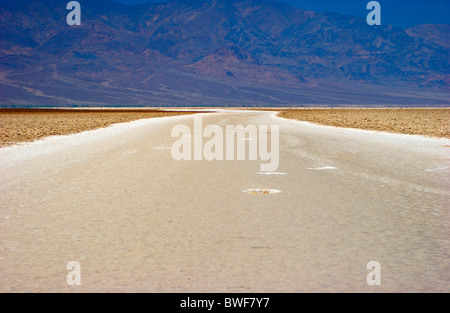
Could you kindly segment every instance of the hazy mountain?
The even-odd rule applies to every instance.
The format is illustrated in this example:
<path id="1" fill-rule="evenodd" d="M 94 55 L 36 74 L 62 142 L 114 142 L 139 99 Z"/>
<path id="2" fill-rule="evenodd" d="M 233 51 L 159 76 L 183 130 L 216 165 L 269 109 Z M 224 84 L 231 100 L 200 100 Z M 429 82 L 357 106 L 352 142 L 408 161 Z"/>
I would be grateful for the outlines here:
<path id="1" fill-rule="evenodd" d="M 67 1 L 55 0 L 0 0 L 0 105 L 272 105 L 327 104 L 403 104 L 407 105 L 448 104 L 449 68 L 448 31 L 443 27 L 440 35 L 426 27 L 405 30 L 389 25 L 370 27 L 363 19 L 331 13 L 319 13 L 304 11 L 270 0 L 175 0 L 161 4 L 146 4 L 132 7 L 105 0 L 80 0 L 82 7 L 82 26 L 67 26 Z"/>

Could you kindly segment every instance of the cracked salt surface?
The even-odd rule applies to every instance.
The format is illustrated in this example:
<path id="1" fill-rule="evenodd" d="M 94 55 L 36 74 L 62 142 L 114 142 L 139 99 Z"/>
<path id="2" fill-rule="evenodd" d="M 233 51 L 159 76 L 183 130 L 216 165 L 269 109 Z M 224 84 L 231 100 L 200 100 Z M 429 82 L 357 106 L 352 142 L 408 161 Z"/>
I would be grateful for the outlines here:
<path id="1" fill-rule="evenodd" d="M 279 172 L 258 172 L 259 175 L 287 175 L 287 173 Z"/>
<path id="2" fill-rule="evenodd" d="M 119 135 L 131 134 L 142 127 L 146 127 L 153 124 L 158 125 L 164 125 L 165 122 L 181 120 L 191 118 L 185 114 L 180 116 L 173 116 L 144 119 L 123 123 L 113 124 L 106 127 L 68 135 L 61 135 L 46 137 L 33 142 L 21 143 L 16 145 L 0 148 L 0 167 L 9 167 L 15 164 L 19 161 L 24 161 L 32 159 L 38 156 L 47 156 L 74 148 L 78 147 L 86 150 L 87 144 L 92 144 L 97 151 L 101 149 L 101 145 L 95 145 L 106 140 L 112 140 Z"/>
<path id="3" fill-rule="evenodd" d="M 243 192 L 251 194 L 263 195 L 270 194 L 274 194 L 281 193 L 281 191 L 276 189 L 269 189 L 251 188 L 253 189 L 248 189 L 243 191 Z"/>
<path id="4" fill-rule="evenodd" d="M 152 150 L 171 150 L 171 147 L 157 146 L 159 147 L 153 147 Z"/>
<path id="5" fill-rule="evenodd" d="M 445 166 L 444 167 L 440 167 L 429 169 L 424 170 L 427 172 L 431 172 L 440 171 L 448 169 L 449 168 Z"/>
<path id="6" fill-rule="evenodd" d="M 325 167 L 309 168 L 307 169 L 309 170 L 337 170 L 338 168 L 330 166 L 323 166 Z"/>

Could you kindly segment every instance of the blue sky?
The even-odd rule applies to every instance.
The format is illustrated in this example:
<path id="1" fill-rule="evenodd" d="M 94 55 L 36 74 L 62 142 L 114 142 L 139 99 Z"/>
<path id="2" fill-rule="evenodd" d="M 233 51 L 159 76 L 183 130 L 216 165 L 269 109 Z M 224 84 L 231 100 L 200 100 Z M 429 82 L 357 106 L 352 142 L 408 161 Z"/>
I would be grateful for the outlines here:
<path id="1" fill-rule="evenodd" d="M 378 0 L 382 8 L 382 24 L 393 24 L 401 27 L 406 28 L 421 24 L 450 24 L 450 0 Z M 329 11 L 362 17 L 366 17 L 368 12 L 365 7 L 370 0 L 278 0 L 284 2 L 299 8 L 314 11 Z M 133 4 L 152 2 L 166 2 L 166 0 L 114 0 L 114 1 L 132 5 Z"/>

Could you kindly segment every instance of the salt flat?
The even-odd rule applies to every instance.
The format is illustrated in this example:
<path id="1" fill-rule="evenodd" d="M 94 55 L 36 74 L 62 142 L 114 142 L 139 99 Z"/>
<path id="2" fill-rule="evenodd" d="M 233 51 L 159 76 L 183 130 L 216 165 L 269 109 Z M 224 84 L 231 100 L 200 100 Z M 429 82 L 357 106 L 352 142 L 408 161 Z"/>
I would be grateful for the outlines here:
<path id="1" fill-rule="evenodd" d="M 223 111 L 218 114 L 203 114 L 203 125 L 280 125 L 280 164 L 276 175 L 260 175 L 260 161 L 173 161 L 170 148 L 175 140 L 171 135 L 172 128 L 181 123 L 192 126 L 194 116 L 182 116 L 132 122 L 94 131 L 0 149 L 0 291 L 51 291 L 74 292 L 103 291 L 190 292 L 222 292 L 382 291 L 449 291 L 450 185 L 449 178 L 450 140 L 329 127 L 277 118 L 270 112 Z M 81 266 L 81 286 L 75 287 L 66 285 L 66 263 L 77 260 Z M 366 264 L 374 260 L 381 264 L 381 286 L 368 286 Z M 272 194 L 242 192 L 248 189 L 281 191 Z"/>

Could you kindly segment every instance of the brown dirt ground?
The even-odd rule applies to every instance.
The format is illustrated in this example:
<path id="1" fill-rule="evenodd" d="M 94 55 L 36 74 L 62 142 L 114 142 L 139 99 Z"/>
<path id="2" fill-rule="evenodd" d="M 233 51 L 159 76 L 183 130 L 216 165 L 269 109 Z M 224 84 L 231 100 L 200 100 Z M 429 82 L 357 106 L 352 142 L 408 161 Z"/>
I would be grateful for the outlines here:
<path id="1" fill-rule="evenodd" d="M 140 109 L 136 110 L 116 109 L 91 109 L 87 110 L 49 109 L 0 109 L 0 147 L 22 142 L 29 142 L 49 136 L 58 135 L 65 135 L 104 127 L 117 123 L 121 123 L 146 118 L 181 115 L 199 113 L 195 110 L 182 112 L 178 111 L 166 111 L 154 109 Z M 286 118 L 332 126 L 383 131 L 398 133 L 450 138 L 450 108 L 394 109 L 326 108 L 304 108 L 299 109 L 273 109 L 281 112 L 277 115 Z"/>
<path id="2" fill-rule="evenodd" d="M 418 135 L 423 135 L 433 137 L 443 137 L 450 138 L 450 108 L 395 108 L 371 109 L 349 108 L 316 108 L 306 108 L 304 109 L 282 109 L 278 115 L 280 117 L 316 123 L 324 125 L 351 128 L 381 131 L 396 133 Z"/>
<path id="3" fill-rule="evenodd" d="M 0 109 L 0 147 L 22 142 L 29 142 L 46 137 L 56 135 L 66 135 L 94 129 L 101 128 L 117 123 L 128 122 L 139 119 L 160 117 L 182 115 L 199 113 L 194 111 L 166 111 L 153 109 L 131 110 L 119 109 L 115 110 L 109 109 L 93 109 L 89 110 L 77 109 L 73 110 L 65 109 Z"/>

